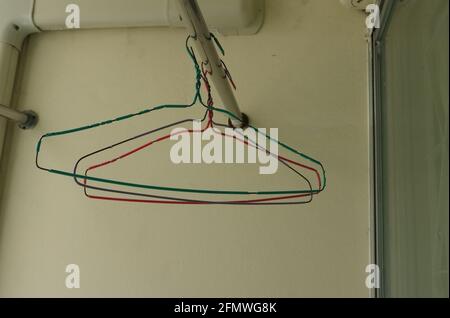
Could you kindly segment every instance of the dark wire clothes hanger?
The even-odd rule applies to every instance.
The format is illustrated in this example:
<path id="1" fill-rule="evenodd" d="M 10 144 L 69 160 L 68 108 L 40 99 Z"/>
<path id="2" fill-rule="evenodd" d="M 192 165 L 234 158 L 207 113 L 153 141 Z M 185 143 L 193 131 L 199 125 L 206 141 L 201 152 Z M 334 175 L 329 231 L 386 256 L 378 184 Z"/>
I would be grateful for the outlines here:
<path id="1" fill-rule="evenodd" d="M 286 168 L 308 185 L 308 189 L 303 189 L 276 191 L 255 191 L 196 189 L 173 187 L 166 187 L 97 177 L 88 175 L 96 170 L 113 164 L 118 161 L 129 157 L 153 145 L 170 139 L 170 134 L 155 138 L 153 134 L 169 128 L 196 121 L 206 123 L 200 131 L 188 130 L 184 132 L 191 134 L 204 131 L 211 128 L 224 127 L 230 127 L 231 119 L 243 122 L 242 120 L 227 110 L 215 107 L 208 78 L 209 72 L 199 65 L 193 50 L 189 45 L 189 41 L 193 36 L 188 36 L 185 43 L 186 50 L 193 63 L 195 71 L 195 93 L 191 104 L 165 104 L 108 120 L 76 128 L 48 133 L 40 137 L 37 145 L 35 163 L 38 168 L 53 174 L 72 178 L 77 185 L 83 188 L 85 196 L 92 199 L 123 202 L 169 204 L 182 204 L 203 205 L 207 204 L 222 205 L 289 205 L 310 203 L 314 196 L 322 192 L 326 186 L 326 178 L 324 166 L 318 161 L 277 140 L 249 125 L 247 129 L 252 129 L 258 134 L 262 134 L 269 140 L 277 143 L 280 147 L 296 157 L 295 160 L 272 153 L 254 141 L 243 135 L 239 138 L 220 132 L 216 132 L 226 138 L 233 138 L 248 147 L 253 147 L 274 157 Z M 39 162 L 39 156 L 44 140 L 50 138 L 73 134 L 111 124 L 165 109 L 184 109 L 192 107 L 199 103 L 205 110 L 203 117 L 199 119 L 188 118 L 173 122 L 112 144 L 82 156 L 76 161 L 72 171 L 66 171 L 44 167 Z M 82 175 L 78 171 L 80 163 L 93 156 L 150 135 L 153 139 L 112 159 L 89 166 Z M 225 114 L 229 120 L 228 124 L 216 122 L 214 118 L 215 112 Z M 317 180 L 312 182 L 302 173 L 298 169 L 300 168 L 314 173 Z M 232 198 L 227 200 L 217 200 L 207 199 L 215 195 L 220 195 Z M 202 82 L 208 97 L 205 105 L 201 92 Z M 224 66 L 226 70 L 225 74 L 235 88 L 235 86 L 228 69 Z M 206 196 L 206 199 L 199 199 L 188 196 L 193 194 Z M 235 199 L 242 195 L 250 197 L 245 200 Z M 308 165 L 298 162 L 298 158 L 308 161 Z M 223 48 L 214 36 L 216 43 L 223 53 Z M 94 182 L 106 186 L 92 185 L 87 182 Z M 101 194 L 92 194 L 87 190 L 94 190 Z M 120 189 L 108 187 L 106 185 L 120 187 Z M 141 192 L 150 190 L 155 192 L 151 193 Z M 161 195 L 162 191 L 170 194 Z M 112 194 L 121 196 L 106 196 Z"/>

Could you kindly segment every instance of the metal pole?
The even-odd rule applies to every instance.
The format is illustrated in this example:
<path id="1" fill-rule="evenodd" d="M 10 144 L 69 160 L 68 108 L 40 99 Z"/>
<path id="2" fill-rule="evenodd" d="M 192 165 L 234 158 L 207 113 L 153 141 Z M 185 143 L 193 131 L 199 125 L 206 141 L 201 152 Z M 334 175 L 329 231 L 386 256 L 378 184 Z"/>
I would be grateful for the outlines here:
<path id="1" fill-rule="evenodd" d="M 38 119 L 37 114 L 31 111 L 27 111 L 21 112 L 10 108 L 4 105 L 0 104 L 0 116 L 1 116 L 14 121 L 18 123 L 19 127 L 23 129 L 28 129 L 33 128 L 37 123 Z"/>
<path id="2" fill-rule="evenodd" d="M 371 92 L 372 122 L 373 127 L 372 138 L 373 142 L 372 149 L 373 155 L 372 160 L 374 161 L 372 169 L 373 183 L 373 206 L 372 219 L 373 224 L 372 247 L 374 251 L 374 259 L 373 263 L 378 265 L 381 273 L 385 273 L 384 244 L 384 230 L 383 189 L 383 169 L 382 136 L 382 124 L 381 120 L 383 83 L 382 79 L 383 73 L 382 67 L 383 49 L 386 33 L 391 22 L 394 9 L 398 2 L 399 1 L 382 1 L 380 28 L 375 30 L 372 35 L 370 44 L 371 56 L 371 73 L 370 81 Z M 375 297 L 380 298 L 384 298 L 387 290 L 385 275 L 381 275 L 380 284 L 380 288 L 375 290 Z"/>
<path id="3" fill-rule="evenodd" d="M 226 75 L 225 70 L 217 52 L 209 30 L 205 22 L 204 18 L 196 0 L 178 0 L 182 20 L 195 40 L 194 42 L 198 53 L 207 70 L 211 73 L 211 79 L 220 97 L 225 108 L 236 116 L 242 121 L 231 119 L 231 124 L 235 127 L 245 127 L 248 123 L 248 117 L 240 111 L 238 104 Z"/>

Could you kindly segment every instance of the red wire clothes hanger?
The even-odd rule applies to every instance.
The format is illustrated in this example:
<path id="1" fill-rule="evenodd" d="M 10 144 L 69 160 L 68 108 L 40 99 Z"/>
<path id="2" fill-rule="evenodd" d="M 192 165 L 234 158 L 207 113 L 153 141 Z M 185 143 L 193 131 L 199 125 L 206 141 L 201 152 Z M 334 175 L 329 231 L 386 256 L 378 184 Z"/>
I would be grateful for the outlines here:
<path id="1" fill-rule="evenodd" d="M 36 148 L 36 166 L 40 169 L 55 174 L 73 178 L 76 184 L 82 187 L 86 196 L 92 199 L 125 202 L 165 204 L 184 204 L 203 205 L 207 204 L 228 205 L 289 205 L 310 203 L 314 196 L 322 192 L 326 186 L 325 169 L 320 162 L 298 151 L 287 145 L 264 134 L 266 138 L 276 142 L 283 148 L 300 158 L 309 161 L 309 165 L 281 156 L 271 153 L 255 141 L 245 136 L 241 138 L 214 130 L 214 132 L 226 138 L 233 138 L 249 147 L 253 147 L 260 151 L 264 151 L 274 157 L 284 166 L 289 169 L 308 184 L 308 189 L 304 189 L 277 191 L 247 191 L 227 190 L 193 189 L 140 184 L 124 181 L 101 178 L 89 175 L 96 170 L 113 164 L 118 161 L 131 156 L 153 145 L 170 139 L 171 133 L 151 140 L 112 159 L 88 167 L 83 174 L 78 174 L 78 168 L 81 162 L 92 156 L 135 140 L 149 136 L 168 128 L 194 121 L 207 122 L 201 130 L 189 130 L 179 133 L 187 133 L 191 134 L 201 132 L 218 127 L 229 127 L 229 124 L 218 123 L 213 120 L 215 112 L 223 113 L 228 116 L 229 122 L 240 119 L 224 109 L 214 107 L 214 103 L 211 94 L 211 87 L 208 80 L 208 72 L 199 66 L 193 50 L 188 44 L 192 36 L 188 36 L 186 40 L 186 49 L 194 65 L 196 73 L 195 87 L 196 92 L 192 103 L 185 105 L 161 105 L 135 113 L 77 128 L 49 133 L 41 136 Z M 163 109 L 176 109 L 192 107 L 199 102 L 206 110 L 202 119 L 184 119 L 143 133 L 97 150 L 83 156 L 77 160 L 71 172 L 48 168 L 39 164 L 39 156 L 44 139 L 72 134 L 129 119 Z M 242 195 L 256 197 L 246 200 L 207 200 L 185 197 L 186 194 L 238 196 Z M 157 194 L 141 192 L 134 192 L 93 185 L 87 182 L 93 182 L 135 189 L 157 191 Z M 315 173 L 317 181 L 312 182 L 298 171 L 298 167 Z M 202 81 L 208 95 L 207 104 L 204 103 L 200 90 Z M 234 83 L 228 70 L 222 60 L 226 75 L 234 87 Z M 159 195 L 161 192 L 179 193 L 184 196 Z M 98 195 L 89 194 L 88 189 L 103 193 Z M 106 193 L 114 193 L 122 196 L 107 196 Z M 249 125 L 249 129 L 254 129 L 257 133 L 261 133 L 257 129 Z M 318 187 L 313 187 L 313 183 Z"/>

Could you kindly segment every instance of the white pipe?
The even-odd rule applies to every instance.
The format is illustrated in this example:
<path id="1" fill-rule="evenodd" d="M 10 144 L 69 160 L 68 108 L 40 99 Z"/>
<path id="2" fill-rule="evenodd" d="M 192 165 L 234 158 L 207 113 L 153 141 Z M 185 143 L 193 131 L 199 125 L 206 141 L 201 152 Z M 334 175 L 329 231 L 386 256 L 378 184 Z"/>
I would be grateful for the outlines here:
<path id="1" fill-rule="evenodd" d="M 151 27 L 183 27 L 183 23 L 179 19 L 178 0 L 54 0 L 35 0 L 33 19 L 36 26 L 42 31 L 61 30 L 67 30 L 65 22 L 67 17 L 66 7 L 71 4 L 78 4 L 80 11 L 80 29 L 106 28 Z M 210 29 L 225 35 L 251 35 L 257 33 L 264 21 L 264 0 L 198 0 Z M 0 0 L 0 7 L 2 1 L 13 2 L 19 0 Z"/>
<path id="2" fill-rule="evenodd" d="M 39 30 L 35 25 L 33 21 L 34 0 L 0 0 L 0 43 L 8 44 L 21 51 L 24 39 L 30 34 L 39 32 Z"/>
<path id="3" fill-rule="evenodd" d="M 34 24 L 32 17 L 34 5 L 34 0 L 16 0 L 12 1 L 0 0 L 0 116 L 16 121 L 22 129 L 31 128 L 36 124 L 37 118 L 36 114 L 29 111 L 21 112 L 11 109 L 9 106 L 11 102 L 14 82 L 20 53 L 24 39 L 30 34 L 39 31 Z M 3 119 L 0 123 L 0 150 L 3 143 L 6 125 Z"/>
<path id="4" fill-rule="evenodd" d="M 4 117 L 11 120 L 15 121 L 19 123 L 25 124 L 27 122 L 28 118 L 28 116 L 24 113 L 17 111 L 8 107 L 4 105 L 0 104 L 0 116 Z"/>
<path id="5" fill-rule="evenodd" d="M 9 106 L 15 75 L 15 69 L 17 65 L 18 55 L 22 48 L 22 43 L 27 35 L 41 31 L 35 23 L 35 18 L 46 26 L 45 22 L 53 21 L 51 17 L 65 18 L 65 9 L 59 6 L 67 1 L 59 0 L 57 6 L 55 0 L 0 0 L 0 104 Z M 244 125 L 248 121 L 246 116 L 240 112 L 238 105 L 226 76 L 225 71 L 211 38 L 210 33 L 196 0 L 153 0 L 149 4 L 148 0 L 140 0 L 141 6 L 150 5 L 158 9 L 157 14 L 141 10 L 151 15 L 150 20 L 157 24 L 164 23 L 162 16 L 168 17 L 164 13 L 173 12 L 171 4 L 176 1 L 180 8 L 184 21 L 192 35 L 197 35 L 196 46 L 202 60 L 212 73 L 211 78 L 214 85 L 222 100 L 223 105 L 236 116 L 244 121 Z M 214 21 L 218 20 L 225 15 L 228 25 L 223 28 L 230 31 L 246 29 L 245 33 L 256 33 L 262 23 L 262 16 L 263 0 L 230 0 L 225 2 L 220 0 L 203 0 L 202 4 L 216 14 L 209 17 Z M 94 14 L 89 25 L 89 10 L 84 10 L 83 21 L 87 23 L 87 27 L 103 26 L 103 27 L 116 25 L 114 21 L 119 25 L 133 18 L 134 13 L 125 20 L 115 20 L 116 15 L 110 13 L 105 1 L 93 1 L 83 0 L 83 8 L 94 8 L 108 13 L 102 17 Z M 0 114 L 11 119 L 18 121 L 22 128 L 31 128 L 38 118 L 31 112 L 18 113 L 3 105 L 0 109 Z M 124 2 L 119 0 L 113 2 L 107 1 L 108 5 L 117 4 L 111 8 L 122 9 L 116 12 L 123 12 Z M 242 127 L 242 121 L 232 120 L 233 126 Z M 0 141 L 2 138 L 4 125 L 0 120 Z M 139 20 L 134 22 L 141 25 L 147 24 Z M 172 17 L 167 21 L 177 20 Z M 11 51 L 15 57 L 11 59 Z M 53 7 L 59 9 L 51 11 Z M 228 28 L 231 24 L 235 27 Z"/>
<path id="6" fill-rule="evenodd" d="M 228 80 L 222 63 L 212 39 L 211 34 L 205 22 L 204 18 L 196 0 L 178 0 L 181 16 L 189 32 L 194 39 L 194 42 L 198 53 L 203 63 L 211 73 L 211 79 L 220 97 L 225 108 L 236 116 L 243 121 L 233 119 L 231 121 L 234 127 L 241 127 L 246 126 L 245 119 L 240 110 L 230 84 Z"/>
<path id="7" fill-rule="evenodd" d="M 28 129 L 32 128 L 37 124 L 38 118 L 37 114 L 32 111 L 23 111 L 23 112 L 12 109 L 11 108 L 4 105 L 0 104 L 0 116 L 13 121 L 17 122 L 19 127 L 23 129 Z"/>
<path id="8" fill-rule="evenodd" d="M 0 104 L 4 104 L 8 105 L 11 101 L 13 89 L 13 85 L 17 66 L 18 62 L 19 54 L 18 50 L 11 45 L 4 43 L 0 43 Z M 7 122 L 4 118 L 0 117 L 0 155 L 1 157 L 6 131 Z"/>

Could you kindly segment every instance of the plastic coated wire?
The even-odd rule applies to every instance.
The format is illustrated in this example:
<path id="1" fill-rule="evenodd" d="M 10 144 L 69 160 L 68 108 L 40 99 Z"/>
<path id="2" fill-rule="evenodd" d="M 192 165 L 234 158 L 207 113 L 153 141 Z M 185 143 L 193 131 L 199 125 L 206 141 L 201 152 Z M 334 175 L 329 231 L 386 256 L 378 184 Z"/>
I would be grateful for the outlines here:
<path id="1" fill-rule="evenodd" d="M 82 184 L 76 180 L 77 184 L 84 187 L 93 188 L 97 190 L 106 191 L 125 194 L 129 195 L 144 196 L 161 199 L 182 200 L 188 202 L 177 202 L 180 203 L 207 204 L 252 204 L 256 205 L 256 203 L 261 202 L 265 202 L 281 200 L 301 197 L 310 196 L 310 200 L 306 201 L 291 202 L 275 203 L 273 204 L 298 204 L 307 203 L 311 202 L 313 194 L 311 184 L 308 179 L 289 165 L 280 159 L 279 161 L 281 162 L 305 180 L 308 184 L 311 192 L 309 194 L 292 196 L 280 197 L 269 198 L 252 200 L 230 201 L 216 201 L 194 200 L 181 198 L 167 197 L 151 195 L 147 195 L 142 193 L 128 192 L 115 190 L 106 188 L 94 187 L 87 186 L 86 181 Z M 106 200 L 128 201 L 135 202 L 162 203 L 172 203 L 174 202 L 159 201 L 155 201 L 137 200 L 120 198 L 102 197 L 89 195 L 85 190 L 85 193 L 88 197 Z M 94 170 L 90 166 L 85 173 L 90 170 Z M 112 159 L 111 161 L 107 162 L 108 164 L 114 162 Z M 104 165 L 93 166 L 96 168 Z M 263 147 L 258 147 L 259 150 Z M 170 125 L 177 125 L 175 123 Z M 111 148 L 107 147 L 105 150 Z M 155 142 L 159 142 L 156 139 Z M 86 156 L 82 157 L 86 159 Z M 80 162 L 79 160 L 77 164 Z"/>
<path id="2" fill-rule="evenodd" d="M 194 54 L 192 48 L 189 48 L 188 43 L 190 36 L 186 40 L 186 48 L 189 55 L 193 61 L 196 73 L 195 94 L 193 100 L 190 104 L 171 104 L 161 105 L 134 113 L 122 116 L 112 119 L 72 129 L 48 133 L 42 136 L 37 143 L 36 152 L 36 166 L 40 169 L 51 173 L 74 178 L 118 185 L 156 190 L 182 192 L 218 194 L 262 194 L 266 195 L 295 194 L 320 193 L 325 188 L 326 184 L 325 170 L 320 162 L 302 153 L 283 143 L 273 139 L 269 136 L 264 134 L 267 139 L 277 142 L 280 146 L 297 155 L 320 166 L 322 177 L 323 182 L 318 189 L 312 190 L 282 191 L 226 191 L 218 191 L 199 189 L 191 189 L 153 186 L 151 185 L 137 184 L 115 180 L 85 176 L 66 171 L 48 168 L 44 167 L 39 164 L 39 155 L 44 139 L 78 132 L 99 127 L 105 125 L 109 125 L 113 123 L 129 119 L 133 117 L 143 115 L 158 110 L 169 108 L 187 108 L 193 106 L 197 101 L 201 100 L 200 88 L 202 75 Z M 211 110 L 217 111 L 225 114 L 230 118 L 241 121 L 237 116 L 223 109 L 207 106 Z M 258 133 L 261 134 L 255 127 L 249 126 Z"/>
<path id="3" fill-rule="evenodd" d="M 169 134 L 165 136 L 151 141 L 146 144 L 135 149 L 125 154 L 123 154 L 111 160 L 90 167 L 86 170 L 85 175 L 90 171 L 113 163 L 128 156 L 144 149 L 149 146 L 161 141 L 166 140 L 171 136 Z M 253 203 L 260 202 L 275 201 L 290 198 L 304 197 L 306 195 L 296 195 L 298 196 L 268 198 L 264 199 L 235 201 L 213 201 L 195 200 L 198 203 L 218 203 L 222 204 L 233 203 L 239 204 L 246 203 Z M 281 159 L 277 157 L 277 159 L 305 180 L 309 186 L 309 192 L 311 196 L 311 199 L 308 201 L 294 202 L 298 204 L 310 202 L 312 200 L 312 187 L 308 179 L 294 169 Z M 208 103 L 210 106 L 213 102 L 212 100 L 210 86 L 206 76 L 208 72 L 203 71 L 204 79 L 208 95 Z M 116 199 L 123 201 L 144 202 L 143 200 L 133 200 L 120 198 L 102 197 L 94 197 L 90 195 L 85 191 L 86 195 L 91 198 L 106 199 L 112 200 Z M 208 110 L 210 115 L 208 125 L 202 131 L 211 126 L 212 120 L 212 112 Z M 268 151 L 259 146 L 257 146 L 255 142 L 252 142 L 254 147 L 266 152 Z M 169 203 L 171 202 L 151 201 L 145 201 L 145 202 L 156 203 Z M 310 167 L 305 166 L 295 162 L 294 163 L 308 169 L 315 170 Z M 174 124 L 164 126 L 157 130 L 160 130 L 176 124 L 175 122 Z M 97 190 L 105 190 L 106 188 L 97 188 Z M 111 147 L 107 147 L 102 150 L 111 149 Z M 238 141 L 249 144 L 243 140 Z M 224 134 L 222 133 L 223 136 L 232 137 Z M 76 166 L 81 162 L 78 160 Z M 83 185 L 86 186 L 86 179 Z M 206 113 L 205 115 L 202 121 L 206 118 Z M 75 168 L 74 174 L 78 170 Z M 125 194 L 131 194 L 133 193 L 127 192 Z M 142 195 L 142 193 L 138 193 L 138 195 Z M 87 157 L 84 155 L 83 159 Z M 80 185 L 82 183 L 76 182 Z M 182 198 L 175 198 L 180 200 Z M 155 132 L 155 129 L 151 132 Z M 242 134 L 241 137 L 245 137 Z M 156 196 L 160 198 L 162 196 Z M 272 154 L 273 157 L 276 157 Z"/>
<path id="4" fill-rule="evenodd" d="M 116 190 L 102 187 L 96 187 L 85 184 L 87 183 L 81 184 L 77 179 L 76 183 L 85 188 L 85 194 L 90 198 L 97 199 L 110 200 L 134 202 L 160 203 L 179 204 L 227 204 L 234 205 L 232 204 L 241 205 L 276 205 L 299 204 L 310 203 L 312 200 L 313 193 L 291 196 L 265 198 L 265 199 L 225 201 L 213 201 L 188 199 L 184 198 L 151 195 L 137 192 L 132 192 Z M 106 197 L 94 196 L 87 193 L 86 188 L 97 190 L 110 192 L 119 194 L 123 194 L 136 196 L 175 200 L 181 202 L 165 201 L 155 201 L 119 198 Z M 283 200 L 304 197 L 311 197 L 306 201 L 288 202 L 266 203 L 272 201 Z M 291 169 L 298 174 L 302 175 L 287 164 L 286 165 Z M 284 164 L 286 163 L 280 161 Z"/>
<path id="5" fill-rule="evenodd" d="M 80 128 L 61 132 L 53 133 L 48 134 L 43 137 L 58 135 L 64 133 L 69 133 L 80 130 Z M 145 187 L 145 185 L 135 185 L 130 183 L 116 182 L 112 179 L 112 183 L 123 185 L 127 185 L 139 187 Z M 108 124 L 112 121 L 107 121 L 101 123 L 83 127 L 81 128 L 88 129 L 104 124 Z M 51 172 L 64 175 L 73 176 L 73 175 L 67 173 L 67 172 L 55 170 L 48 170 Z M 92 180 L 101 182 L 105 179 L 98 178 L 94 178 L 86 177 L 87 180 Z M 251 192 L 241 192 L 231 191 L 227 193 L 234 194 L 242 194 L 253 193 Z M 192 105 L 186 105 L 182 106 L 178 105 L 169 105 L 168 107 L 174 106 L 175 107 L 188 107 Z M 115 120 L 122 120 L 131 116 L 129 115 L 120 117 Z M 278 191 L 274 193 L 296 193 L 296 191 L 292 192 L 293 191 L 285 192 Z M 189 192 L 190 189 L 179 189 L 183 192 Z M 199 97 L 197 93 L 194 102 Z M 161 106 L 155 108 L 152 110 L 160 109 Z M 207 193 L 214 193 L 214 191 L 207 191 Z M 224 191 L 216 192 L 217 193 L 225 193 Z M 137 113 L 140 114 L 145 113 L 145 110 L 144 112 Z M 197 89 L 200 85 L 196 85 Z M 199 191 L 200 194 L 204 191 Z M 167 188 L 161 188 L 164 190 Z M 197 69 L 198 71 L 198 66 Z M 39 144 L 38 147 L 39 149 Z M 271 193 L 273 192 L 268 192 Z"/>
<path id="6" fill-rule="evenodd" d="M 228 204 L 251 205 L 265 205 L 269 204 L 273 205 L 298 204 L 303 204 L 311 202 L 313 197 L 312 186 L 308 179 L 284 161 L 277 158 L 277 159 L 307 182 L 311 191 L 309 195 L 301 195 L 269 198 L 253 200 L 231 201 L 217 201 L 195 200 L 183 198 L 163 196 L 151 195 L 137 192 L 121 191 L 103 187 L 95 187 L 87 185 L 86 178 L 83 184 L 81 183 L 75 178 L 74 179 L 76 183 L 84 188 L 84 192 L 87 197 L 95 199 L 134 202 L 179 204 Z M 79 163 L 83 160 L 91 156 L 125 143 L 161 130 L 178 125 L 185 122 L 194 121 L 194 119 L 188 119 L 176 122 L 150 131 L 125 140 L 115 144 L 93 152 L 80 158 L 77 162 L 74 168 L 74 174 L 76 174 Z M 168 199 L 172 201 L 150 200 L 143 200 L 124 198 L 98 196 L 94 196 L 87 193 L 87 188 L 114 193 L 161 199 Z M 203 70 L 203 77 L 208 95 L 208 105 L 212 105 L 213 101 L 211 95 L 211 89 L 207 77 L 207 72 Z M 266 202 L 281 200 L 303 197 L 310 196 L 309 200 L 305 201 L 268 203 Z M 206 119 L 207 114 L 210 113 L 208 127 L 212 121 L 212 113 L 208 109 L 203 117 L 202 122 Z M 254 147 L 260 150 L 268 152 L 267 150 L 252 142 Z M 98 165 L 97 166 L 89 167 L 84 174 L 86 175 L 88 171 L 102 165 Z M 226 127 L 226 125 L 217 123 L 218 126 Z M 155 143 L 161 140 L 161 138 L 154 141 Z M 108 164 L 113 162 L 116 160 L 110 160 Z M 144 148 L 139 147 L 138 152 Z M 245 138 L 242 134 L 241 137 Z"/>

